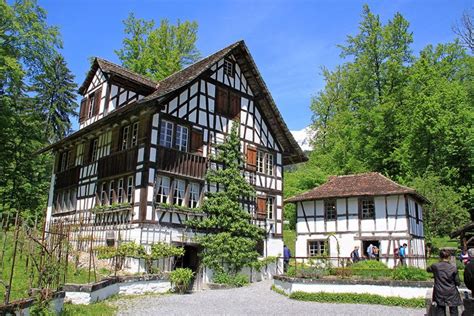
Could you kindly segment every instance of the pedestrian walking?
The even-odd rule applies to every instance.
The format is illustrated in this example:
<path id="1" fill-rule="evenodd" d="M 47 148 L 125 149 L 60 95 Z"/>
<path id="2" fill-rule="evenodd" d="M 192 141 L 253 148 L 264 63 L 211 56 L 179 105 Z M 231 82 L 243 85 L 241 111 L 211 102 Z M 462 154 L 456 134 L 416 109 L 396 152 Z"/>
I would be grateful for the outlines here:
<path id="1" fill-rule="evenodd" d="M 291 251 L 289 249 L 285 244 L 284 246 L 283 252 L 284 258 L 284 272 L 288 272 L 287 271 L 289 265 L 289 263 L 291 256 Z"/>
<path id="2" fill-rule="evenodd" d="M 351 252 L 350 256 L 352 263 L 356 263 L 360 261 L 359 248 L 358 246 L 355 246 L 353 251 Z"/>
<path id="3" fill-rule="evenodd" d="M 399 250 L 398 255 L 400 260 L 400 264 L 403 266 L 406 266 L 406 255 L 407 257 L 406 249 L 407 245 L 405 242 L 402 247 L 399 248 Z"/>

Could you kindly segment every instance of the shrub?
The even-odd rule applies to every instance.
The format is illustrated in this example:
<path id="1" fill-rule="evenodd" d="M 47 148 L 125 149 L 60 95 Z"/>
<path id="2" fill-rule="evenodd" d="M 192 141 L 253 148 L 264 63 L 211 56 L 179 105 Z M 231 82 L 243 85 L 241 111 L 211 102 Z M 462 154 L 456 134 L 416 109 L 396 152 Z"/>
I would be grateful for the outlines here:
<path id="1" fill-rule="evenodd" d="M 366 260 L 364 261 L 360 261 L 356 263 L 351 266 L 352 274 L 359 276 L 364 278 L 377 279 L 381 277 L 387 278 L 391 277 L 391 270 L 383 263 L 379 261 L 375 260 Z"/>
<path id="2" fill-rule="evenodd" d="M 392 270 L 392 278 L 395 280 L 421 281 L 425 281 L 430 279 L 430 277 L 431 277 L 429 273 L 423 269 L 418 268 L 414 267 L 398 267 L 398 268 Z"/>
<path id="3" fill-rule="evenodd" d="M 235 275 L 234 276 L 227 273 L 220 272 L 222 273 L 216 273 L 213 278 L 213 281 L 218 284 L 224 284 L 239 287 L 241 287 L 248 284 L 249 283 L 248 278 L 247 276 L 241 274 Z"/>
<path id="4" fill-rule="evenodd" d="M 423 308 L 425 305 L 425 300 L 422 298 L 407 299 L 398 297 L 386 297 L 378 295 L 370 294 L 342 293 L 327 293 L 323 292 L 315 293 L 309 293 L 296 291 L 290 294 L 289 298 L 297 300 L 318 302 L 339 303 L 368 304 L 373 304 L 404 307 L 417 308 Z"/>
<path id="5" fill-rule="evenodd" d="M 183 294 L 187 291 L 194 275 L 194 273 L 191 269 L 187 268 L 177 268 L 170 273 L 170 279 L 171 281 L 174 285 L 176 292 Z"/>

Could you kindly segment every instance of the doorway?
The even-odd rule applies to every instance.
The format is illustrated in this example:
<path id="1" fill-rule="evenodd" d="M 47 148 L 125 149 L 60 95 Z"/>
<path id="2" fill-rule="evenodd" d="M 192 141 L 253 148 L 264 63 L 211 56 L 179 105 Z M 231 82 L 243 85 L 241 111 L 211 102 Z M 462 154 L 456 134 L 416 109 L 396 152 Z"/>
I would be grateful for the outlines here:
<path id="1" fill-rule="evenodd" d="M 185 252 L 184 256 L 180 257 L 177 258 L 175 267 L 178 268 L 188 268 L 192 270 L 194 272 L 198 272 L 200 262 L 199 257 L 200 248 L 196 245 L 186 244 L 182 246 Z"/>
<path id="2" fill-rule="evenodd" d="M 369 258 L 367 250 L 370 245 L 377 247 L 379 250 L 379 255 L 376 259 L 380 258 L 379 257 L 381 252 L 380 245 L 380 241 L 378 240 L 363 240 L 362 243 L 362 255 L 363 253 L 364 257 Z"/>

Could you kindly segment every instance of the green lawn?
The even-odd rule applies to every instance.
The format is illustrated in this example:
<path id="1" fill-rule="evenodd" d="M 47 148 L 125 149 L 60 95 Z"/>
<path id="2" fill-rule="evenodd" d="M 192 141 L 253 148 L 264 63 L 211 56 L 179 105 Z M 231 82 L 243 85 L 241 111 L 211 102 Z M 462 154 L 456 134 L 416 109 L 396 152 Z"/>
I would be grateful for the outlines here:
<path id="1" fill-rule="evenodd" d="M 296 235 L 296 231 L 292 230 L 284 230 L 283 233 L 283 239 L 286 246 L 290 249 L 292 256 L 295 256 L 295 249 Z"/>
<path id="2" fill-rule="evenodd" d="M 433 246 L 439 249 L 439 248 L 448 247 L 458 248 L 459 246 L 459 240 L 453 239 L 447 236 L 443 236 L 445 237 L 434 237 L 432 238 L 432 242 Z"/>
<path id="3" fill-rule="evenodd" d="M 104 302 L 100 302 L 87 305 L 74 305 L 69 303 L 64 305 L 64 309 L 60 315 L 65 316 L 87 315 L 88 316 L 104 316 L 115 315 L 117 308 L 107 303 L 107 301 L 102 301 Z"/>
<path id="4" fill-rule="evenodd" d="M 38 272 L 37 269 L 33 268 L 33 264 L 27 253 L 33 249 L 33 244 L 26 241 L 27 236 L 20 236 L 19 239 L 13 273 L 12 288 L 10 296 L 10 301 L 28 297 L 28 290 L 32 287 L 37 287 Z M 13 259 L 14 241 L 14 236 L 12 231 L 7 236 L 7 240 L 5 244 L 5 250 L 3 253 L 3 262 L 0 262 L 0 280 L 7 284 L 10 277 Z M 67 272 L 66 283 L 72 283 L 83 284 L 88 283 L 88 269 L 75 269 L 74 264 L 69 262 Z M 3 301 L 5 296 L 5 290 L 4 286 L 0 284 L 0 301 Z M 4 239 L 4 235 L 0 234 L 0 251 L 3 250 Z M 59 272 L 60 278 L 60 283 L 63 283 L 64 275 Z M 91 282 L 94 281 L 93 271 L 91 271 Z M 97 277 L 99 281 L 103 277 L 98 273 Z M 61 269 L 64 269 L 65 265 L 61 263 Z M 39 258 L 39 250 L 38 255 L 34 258 Z M 51 269 L 55 272 L 57 270 Z M 28 261 L 28 270 L 27 268 Z"/>

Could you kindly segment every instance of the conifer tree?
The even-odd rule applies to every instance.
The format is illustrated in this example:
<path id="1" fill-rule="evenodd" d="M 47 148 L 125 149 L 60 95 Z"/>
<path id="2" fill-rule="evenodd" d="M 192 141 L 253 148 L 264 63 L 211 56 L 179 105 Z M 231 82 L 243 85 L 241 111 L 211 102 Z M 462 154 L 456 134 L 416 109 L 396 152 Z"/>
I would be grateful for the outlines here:
<path id="1" fill-rule="evenodd" d="M 206 177 L 207 183 L 218 188 L 215 192 L 211 191 L 207 193 L 202 209 L 207 216 L 201 221 L 189 221 L 189 226 L 206 231 L 205 235 L 198 237 L 198 240 L 204 249 L 202 256 L 203 264 L 217 272 L 229 272 L 234 274 L 240 271 L 243 267 L 251 265 L 259 256 L 256 250 L 257 241 L 263 239 L 264 231 L 251 223 L 251 215 L 240 206 L 242 197 L 255 197 L 255 190 L 245 179 L 240 168 L 243 161 L 240 149 L 241 145 L 238 133 L 238 123 L 234 122 L 230 133 L 223 144 L 217 145 L 217 155 L 212 159 L 214 167 L 209 168 Z"/>

